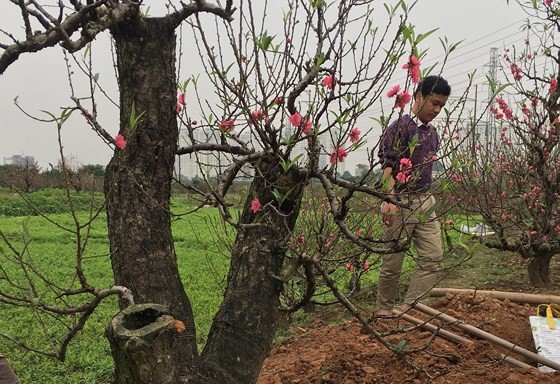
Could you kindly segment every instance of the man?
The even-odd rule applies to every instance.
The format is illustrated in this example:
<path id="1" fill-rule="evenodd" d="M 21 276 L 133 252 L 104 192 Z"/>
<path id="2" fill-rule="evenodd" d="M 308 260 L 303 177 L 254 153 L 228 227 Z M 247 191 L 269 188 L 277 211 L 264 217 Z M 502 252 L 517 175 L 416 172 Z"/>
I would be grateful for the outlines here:
<path id="1" fill-rule="evenodd" d="M 417 251 L 416 263 L 401 312 L 407 312 L 414 303 L 424 298 L 437 282 L 437 274 L 443 254 L 441 242 L 440 228 L 434 212 L 435 198 L 428 192 L 432 179 L 432 168 L 439 145 L 438 133 L 430 123 L 440 112 L 447 102 L 451 89 L 446 80 L 439 76 L 429 76 L 420 81 L 415 92 L 411 115 L 404 115 L 387 127 L 381 139 L 379 154 L 383 168 L 382 185 L 390 200 L 397 201 L 398 205 L 387 202 L 381 204 L 381 213 L 384 230 L 384 238 L 389 246 L 408 246 L 411 239 Z M 405 251 L 383 255 L 377 287 L 377 316 L 391 316 L 397 293 Z"/>
<path id="2" fill-rule="evenodd" d="M 19 384 L 19 381 L 7 360 L 1 353 L 0 355 L 0 384 Z"/>

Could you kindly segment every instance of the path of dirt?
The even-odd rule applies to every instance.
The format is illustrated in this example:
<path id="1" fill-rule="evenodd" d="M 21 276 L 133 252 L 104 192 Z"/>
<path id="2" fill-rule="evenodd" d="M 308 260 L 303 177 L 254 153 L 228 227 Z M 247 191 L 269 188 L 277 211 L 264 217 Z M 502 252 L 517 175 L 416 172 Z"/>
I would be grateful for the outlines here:
<path id="1" fill-rule="evenodd" d="M 431 333 L 417 329 L 412 331 L 387 336 L 387 340 L 396 345 L 403 340 L 407 340 L 407 350 L 418 350 L 408 355 L 408 365 L 369 335 L 363 333 L 357 320 L 349 316 L 343 316 L 343 320 L 335 324 L 330 321 L 316 320 L 310 326 L 293 329 L 291 338 L 275 348 L 265 362 L 258 384 L 305 384 L 408 383 L 418 384 L 425 383 L 481 384 L 492 383 L 522 384 L 533 383 L 560 384 L 560 372 L 551 374 L 532 369 L 513 368 L 504 363 L 500 355 L 509 353 L 492 343 L 476 339 L 454 328 L 445 328 L 475 341 L 471 346 L 459 346 L 440 337 L 432 338 Z M 529 325 L 529 317 L 537 312 L 534 307 L 486 298 L 465 296 L 449 296 L 429 304 L 433 307 L 463 321 L 503 338 L 528 350 L 535 351 L 532 335 Z M 401 320 L 378 320 L 372 324 L 379 331 L 397 330 L 411 325 Z M 516 359 L 533 364 L 519 355 L 513 354 Z"/>

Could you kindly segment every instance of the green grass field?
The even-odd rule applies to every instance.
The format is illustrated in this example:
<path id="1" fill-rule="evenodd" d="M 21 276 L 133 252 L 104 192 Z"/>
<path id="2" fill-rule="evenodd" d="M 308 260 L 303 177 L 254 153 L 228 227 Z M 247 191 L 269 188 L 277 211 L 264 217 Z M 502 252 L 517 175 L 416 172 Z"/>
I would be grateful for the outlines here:
<path id="1" fill-rule="evenodd" d="M 185 197 L 175 197 L 172 202 L 172 212 L 177 215 L 172 223 L 179 268 L 184 285 L 193 306 L 199 346 L 203 346 L 213 317 L 221 302 L 229 260 L 229 247 L 235 234 L 233 230 L 223 224 L 215 208 L 203 208 L 187 215 L 181 215 L 192 210 L 193 206 Z M 12 209 L 10 202 L 20 199 L 17 195 L 3 196 L 0 206 L 0 229 L 20 253 L 28 253 L 27 259 L 32 267 L 44 274 L 44 278 L 64 287 L 75 287 L 74 274 L 77 235 L 70 230 L 74 227 L 73 219 L 60 201 L 63 197 L 61 192 L 36 193 L 33 197 L 39 207 L 48 206 L 49 220 L 39 216 L 26 216 L 32 214 L 16 202 L 17 210 Z M 37 353 L 27 351 L 8 339 L 0 337 L 0 352 L 7 355 L 23 384 L 34 383 L 48 384 L 110 383 L 113 368 L 109 345 L 104 335 L 105 326 L 118 311 L 116 298 L 112 297 L 102 302 L 84 328 L 70 344 L 65 362 L 61 362 Z M 49 351 L 49 346 L 45 341 L 45 334 L 60 339 L 65 333 L 65 328 L 52 319 L 43 318 L 47 328 L 40 327 L 33 307 L 15 307 L 0 303 L 0 334 L 24 342 L 38 351 Z M 89 230 L 84 254 L 83 267 L 89 283 L 102 289 L 112 286 L 112 276 L 104 210 L 93 222 Z M 377 279 L 377 266 L 372 256 L 372 270 L 363 276 L 362 283 L 363 294 L 356 297 L 362 307 L 366 309 L 374 303 L 374 285 Z M 24 279 L 19 267 L 11 261 L 11 251 L 7 245 L 0 241 L 0 267 L 16 279 Z M 34 278 L 41 302 L 57 303 L 53 293 L 40 279 Z M 335 276 L 340 287 L 347 284 L 351 274 L 342 264 L 336 269 Z M 87 211 L 88 207 L 87 199 L 80 197 L 78 219 L 83 223 L 88 221 Z M 333 296 L 323 287 L 319 299 L 333 302 Z M 0 279 L 0 291 L 10 292 L 10 288 L 5 279 Z M 404 280 L 414 264 L 409 260 L 404 269 Z M 310 314 L 300 314 L 295 317 L 304 321 L 309 318 Z M 341 243 L 337 252 L 344 254 L 348 249 Z M 88 297 L 74 297 L 70 301 L 75 304 Z M 95 196 L 96 202 L 102 201 L 101 196 Z"/>
<path id="2" fill-rule="evenodd" d="M 176 250 L 180 272 L 196 316 L 198 344 L 203 345 L 213 316 L 219 305 L 225 284 L 225 277 L 229 262 L 226 242 L 232 238 L 232 231 L 227 232 L 221 224 L 216 209 L 204 208 L 194 213 L 178 217 L 173 223 Z M 54 359 L 24 350 L 5 338 L 0 338 L 0 351 L 8 357 L 23 383 L 60 384 L 95 383 L 104 381 L 111 376 L 113 367 L 108 343 L 104 336 L 105 326 L 118 311 L 116 298 L 112 297 L 102 302 L 84 328 L 70 345 L 65 362 L 59 362 Z M 0 229 L 19 250 L 23 249 L 24 242 L 28 241 L 28 252 L 36 269 L 43 272 L 46 278 L 64 287 L 74 286 L 73 281 L 76 250 L 76 235 L 60 227 L 72 228 L 73 222 L 69 214 L 49 214 L 49 219 L 57 223 L 59 228 L 40 216 L 24 217 L 20 216 L 0 216 Z M 113 280 L 109 257 L 109 249 L 104 212 L 93 222 L 84 256 L 84 270 L 90 284 L 102 288 L 110 288 Z M 45 342 L 44 332 L 35 319 L 36 314 L 31 307 L 16 308 L 0 303 L 0 333 L 24 342 L 38 350 L 48 351 L 49 347 Z M 17 266 L 5 258 L 12 253 L 3 242 L 0 246 L 1 267 L 13 276 Z M 185 199 L 177 198 L 173 200 L 173 212 L 178 213 L 188 212 L 192 208 Z M 41 300 L 53 300 L 52 292 L 36 278 L 37 290 L 43 294 Z M 55 337 L 65 334 L 64 328 L 53 324 L 52 319 L 43 319 L 49 325 L 48 329 Z M 0 279 L 0 290 L 10 292 L 9 287 L 5 280 Z M 80 221 L 87 221 L 87 213 L 79 212 Z"/>

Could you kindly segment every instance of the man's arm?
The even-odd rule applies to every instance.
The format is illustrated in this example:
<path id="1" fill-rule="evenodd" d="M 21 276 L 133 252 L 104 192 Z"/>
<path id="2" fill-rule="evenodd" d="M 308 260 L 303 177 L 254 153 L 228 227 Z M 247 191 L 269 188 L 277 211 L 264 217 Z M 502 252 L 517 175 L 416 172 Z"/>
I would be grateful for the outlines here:
<path id="1" fill-rule="evenodd" d="M 393 204 L 388 202 L 382 202 L 381 207 L 382 220 L 383 224 L 390 226 L 394 223 L 397 212 L 397 207 Z M 383 189 L 389 197 L 394 197 L 395 193 L 394 187 L 395 181 L 392 175 L 392 167 L 387 167 L 383 169 L 382 181 Z"/>

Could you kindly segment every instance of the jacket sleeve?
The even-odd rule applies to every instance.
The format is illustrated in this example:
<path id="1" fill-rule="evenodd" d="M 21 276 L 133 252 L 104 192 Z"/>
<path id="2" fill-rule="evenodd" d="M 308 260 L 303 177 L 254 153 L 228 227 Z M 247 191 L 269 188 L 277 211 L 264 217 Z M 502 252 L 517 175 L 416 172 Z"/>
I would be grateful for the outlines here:
<path id="1" fill-rule="evenodd" d="M 382 169 L 384 169 L 388 167 L 394 170 L 400 159 L 403 146 L 406 148 L 406 136 L 407 131 L 406 126 L 406 119 L 400 118 L 389 125 L 384 131 L 381 137 L 378 155 L 381 161 Z"/>

